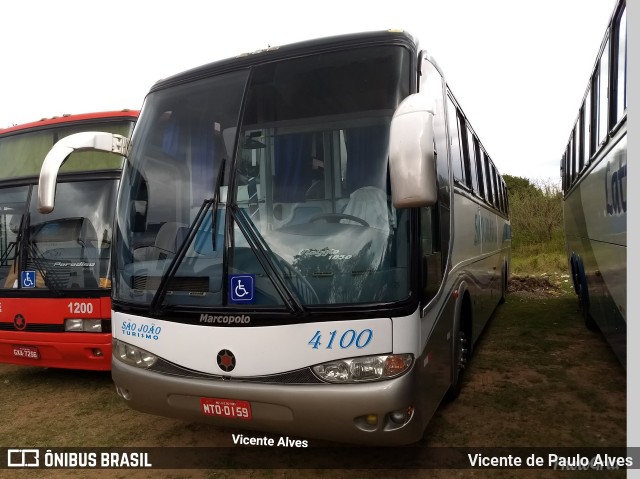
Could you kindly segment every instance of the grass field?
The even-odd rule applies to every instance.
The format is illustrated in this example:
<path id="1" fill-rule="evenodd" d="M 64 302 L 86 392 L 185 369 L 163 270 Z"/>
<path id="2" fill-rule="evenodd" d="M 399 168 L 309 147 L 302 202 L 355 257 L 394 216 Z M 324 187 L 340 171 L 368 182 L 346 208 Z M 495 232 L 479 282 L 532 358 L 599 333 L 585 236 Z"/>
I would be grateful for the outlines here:
<path id="1" fill-rule="evenodd" d="M 432 420 L 419 446 L 424 452 L 439 447 L 617 447 L 626 445 L 626 374 L 601 336 L 585 328 L 566 277 L 557 272 L 550 276 L 514 277 L 511 286 L 515 290 L 495 313 L 479 342 L 468 370 L 461 396 L 453 403 L 443 404 Z M 117 397 L 108 373 L 60 370 L 0 365 L 0 445 L 4 447 L 89 447 L 160 446 L 233 447 L 232 434 L 242 432 L 146 415 L 128 409 Z M 61 470 L 19 471 L 0 470 L 0 477 L 22 478 L 93 477 L 140 478 L 144 477 L 203 478 L 250 477 L 371 477 L 564 477 L 603 477 L 600 471 L 563 472 L 544 470 L 514 471 L 506 470 L 422 470 L 352 471 L 349 467 L 349 455 L 347 449 L 340 469 L 264 470 L 257 464 L 230 463 L 230 468 L 211 470 L 140 471 L 85 471 Z M 296 464 L 295 449 L 274 449 L 273 454 L 281 457 Z M 625 477 L 624 471 L 609 472 L 607 477 Z M 311 440 L 309 448 L 327 445 Z"/>

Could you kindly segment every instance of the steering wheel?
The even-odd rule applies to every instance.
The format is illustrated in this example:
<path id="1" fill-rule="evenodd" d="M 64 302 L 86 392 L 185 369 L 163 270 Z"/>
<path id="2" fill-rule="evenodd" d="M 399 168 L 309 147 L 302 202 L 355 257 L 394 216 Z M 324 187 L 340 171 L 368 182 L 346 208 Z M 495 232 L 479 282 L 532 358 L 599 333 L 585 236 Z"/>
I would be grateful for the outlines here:
<path id="1" fill-rule="evenodd" d="M 319 214 L 314 216 L 310 218 L 308 222 L 311 223 L 323 219 L 330 223 L 338 223 L 342 219 L 353 221 L 358 223 L 363 226 L 368 227 L 370 226 L 366 221 L 358 217 L 346 214 L 340 213 L 327 213 L 325 214 Z"/>

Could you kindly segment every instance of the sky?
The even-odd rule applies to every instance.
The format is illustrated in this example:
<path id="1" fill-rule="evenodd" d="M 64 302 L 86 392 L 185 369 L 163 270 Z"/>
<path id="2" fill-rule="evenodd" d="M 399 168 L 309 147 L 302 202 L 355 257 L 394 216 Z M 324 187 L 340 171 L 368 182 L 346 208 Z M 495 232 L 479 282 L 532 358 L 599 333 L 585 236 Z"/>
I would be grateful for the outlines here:
<path id="1" fill-rule="evenodd" d="M 309 2 L 237 0 L 231 2 L 191 0 L 170 1 L 112 0 L 103 3 L 89 0 L 22 0 L 3 3 L 0 36 L 3 65 L 0 71 L 0 128 L 60 115 L 129 108 L 139 110 L 148 91 L 157 80 L 203 64 L 272 46 L 343 33 L 401 28 L 413 34 L 439 64 L 450 87 L 499 172 L 544 183 L 559 183 L 559 166 L 616 0 L 399 0 L 387 1 L 323 0 L 314 4 Z"/>

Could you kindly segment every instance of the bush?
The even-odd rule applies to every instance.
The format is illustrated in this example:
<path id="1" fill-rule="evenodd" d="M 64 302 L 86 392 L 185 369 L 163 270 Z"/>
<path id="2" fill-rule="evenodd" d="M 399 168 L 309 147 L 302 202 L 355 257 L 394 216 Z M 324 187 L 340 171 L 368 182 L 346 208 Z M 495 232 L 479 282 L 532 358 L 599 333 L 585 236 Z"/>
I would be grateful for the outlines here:
<path id="1" fill-rule="evenodd" d="M 528 179 L 506 175 L 504 177 L 508 188 L 512 235 L 513 270 L 532 273 L 558 271 L 566 271 L 566 263 L 564 243 L 562 196 L 559 186 L 551 180 L 532 182 Z"/>

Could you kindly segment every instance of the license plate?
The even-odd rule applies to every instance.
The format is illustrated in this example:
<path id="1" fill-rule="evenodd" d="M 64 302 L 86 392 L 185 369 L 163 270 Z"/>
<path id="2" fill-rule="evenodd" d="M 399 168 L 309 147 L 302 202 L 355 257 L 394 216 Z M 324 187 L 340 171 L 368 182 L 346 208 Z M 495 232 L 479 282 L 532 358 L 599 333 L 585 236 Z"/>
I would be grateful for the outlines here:
<path id="1" fill-rule="evenodd" d="M 39 352 L 37 347 L 31 346 L 21 346 L 13 345 L 13 355 L 16 357 L 31 359 L 39 359 Z"/>
<path id="2" fill-rule="evenodd" d="M 245 420 L 251 420 L 251 409 L 248 401 L 227 399 L 212 398 L 208 398 L 200 397 L 201 409 L 204 415 Z"/>

